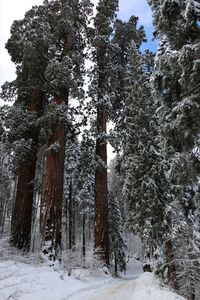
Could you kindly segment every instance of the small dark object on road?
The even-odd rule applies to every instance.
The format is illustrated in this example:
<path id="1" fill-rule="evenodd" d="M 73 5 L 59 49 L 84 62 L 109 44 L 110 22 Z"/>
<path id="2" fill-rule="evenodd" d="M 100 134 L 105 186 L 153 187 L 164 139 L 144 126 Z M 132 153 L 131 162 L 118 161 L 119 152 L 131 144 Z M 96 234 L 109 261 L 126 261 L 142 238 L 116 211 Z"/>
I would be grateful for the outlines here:
<path id="1" fill-rule="evenodd" d="M 143 271 L 146 272 L 152 272 L 152 270 L 150 264 L 145 264 L 143 267 Z"/>

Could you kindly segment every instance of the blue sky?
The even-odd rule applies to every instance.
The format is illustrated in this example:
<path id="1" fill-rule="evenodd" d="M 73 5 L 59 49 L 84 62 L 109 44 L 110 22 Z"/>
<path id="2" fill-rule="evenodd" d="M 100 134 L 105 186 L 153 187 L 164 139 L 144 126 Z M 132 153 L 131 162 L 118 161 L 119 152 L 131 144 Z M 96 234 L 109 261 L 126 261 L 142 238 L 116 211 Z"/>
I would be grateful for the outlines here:
<path id="1" fill-rule="evenodd" d="M 10 27 L 13 21 L 17 19 L 23 18 L 25 12 L 33 5 L 41 4 L 44 0 L 22 0 L 18 1 L 10 0 L 0 0 L 0 86 L 7 80 L 9 81 L 15 79 L 15 69 L 14 65 L 10 60 L 9 56 L 7 52 L 4 48 L 4 45 L 9 37 Z M 135 15 L 139 17 L 140 23 L 138 24 L 144 25 L 147 36 L 148 42 L 142 46 L 142 50 L 149 48 L 153 51 L 157 50 L 156 49 L 156 42 L 151 42 L 152 36 L 152 24 L 151 11 L 148 5 L 146 0 L 119 0 L 119 10 L 118 17 L 124 20 L 128 20 L 131 15 Z M 93 0 L 95 3 L 99 0 Z"/>
<path id="2" fill-rule="evenodd" d="M 120 19 L 127 20 L 132 15 L 138 16 L 139 18 L 139 25 L 143 25 L 145 27 L 145 31 L 147 36 L 147 43 L 143 44 L 141 50 L 147 49 L 148 48 L 155 52 L 156 51 L 157 45 L 156 41 L 152 41 L 153 34 L 152 21 L 152 15 L 151 10 L 148 4 L 147 5 L 147 0 L 120 0 L 119 3 L 119 11 L 118 15 Z"/>

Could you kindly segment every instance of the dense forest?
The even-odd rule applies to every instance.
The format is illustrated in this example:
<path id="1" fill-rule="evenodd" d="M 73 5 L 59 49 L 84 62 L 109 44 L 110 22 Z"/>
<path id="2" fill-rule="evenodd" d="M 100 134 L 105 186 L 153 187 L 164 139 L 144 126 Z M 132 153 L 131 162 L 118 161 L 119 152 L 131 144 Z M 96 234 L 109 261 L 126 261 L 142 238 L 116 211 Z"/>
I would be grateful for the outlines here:
<path id="1" fill-rule="evenodd" d="M 9 241 L 11 246 L 26 252 L 42 251 L 52 263 L 65 259 L 74 264 L 86 261 L 88 251 L 92 249 L 98 260 L 115 274 L 126 270 L 127 256 L 127 236 L 133 234 L 139 238 L 141 245 L 139 256 L 146 270 L 152 271 L 181 295 L 190 300 L 195 300 L 200 286 L 200 0 L 146 0 L 152 9 L 154 32 L 154 37 L 159 42 L 156 54 L 148 50 L 141 52 L 141 45 L 146 42 L 145 28 L 138 25 L 138 17 L 133 15 L 126 21 L 118 19 L 118 0 L 99 0 L 94 13 L 93 4 L 88 0 L 44 0 L 42 5 L 32 7 L 21 20 L 14 21 L 6 48 L 16 68 L 16 79 L 2 86 L 1 98 L 6 104 L 0 107 L 0 240 L 9 232 Z M 108 144 L 112 145 L 115 157 L 108 166 Z"/>

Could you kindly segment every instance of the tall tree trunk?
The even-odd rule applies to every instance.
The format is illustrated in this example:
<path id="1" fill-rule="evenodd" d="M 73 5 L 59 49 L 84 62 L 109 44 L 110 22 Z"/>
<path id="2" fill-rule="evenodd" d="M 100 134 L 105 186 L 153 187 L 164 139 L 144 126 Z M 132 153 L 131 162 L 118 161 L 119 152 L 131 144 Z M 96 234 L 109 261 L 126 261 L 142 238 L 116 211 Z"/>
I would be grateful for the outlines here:
<path id="1" fill-rule="evenodd" d="M 168 275 L 168 280 L 171 286 L 176 290 L 178 290 L 178 286 L 176 270 L 174 254 L 173 250 L 173 246 L 171 241 L 170 239 L 166 241 L 164 245 L 165 254 L 166 262 L 168 270 L 167 277 Z"/>
<path id="2" fill-rule="evenodd" d="M 68 218 L 68 201 L 69 203 L 67 196 L 65 199 L 65 204 L 64 209 L 65 209 L 64 213 L 65 217 L 65 235 L 66 241 L 65 248 L 68 249 L 69 245 L 69 239 L 68 241 L 69 236 L 68 227 L 69 229 Z"/>
<path id="3" fill-rule="evenodd" d="M 68 209 L 69 225 L 69 248 L 71 251 L 72 247 L 72 232 L 73 228 L 72 230 L 73 225 L 72 210 L 73 210 L 72 195 L 72 183 L 70 180 L 69 191 L 69 205 Z"/>
<path id="4" fill-rule="evenodd" d="M 117 277 L 118 276 L 118 272 L 117 261 L 117 256 L 115 252 L 114 256 L 115 266 L 115 276 Z"/>
<path id="5" fill-rule="evenodd" d="M 90 224 L 94 222 L 91 222 L 91 216 L 92 212 L 91 214 L 92 211 L 90 201 L 89 204 L 87 205 L 89 205 L 88 220 L 88 239 L 90 243 L 91 241 L 91 236 L 92 236 L 91 232 L 92 228 L 91 230 L 92 224 Z"/>
<path id="6" fill-rule="evenodd" d="M 69 227 L 69 248 L 70 250 L 74 250 L 75 246 L 75 226 L 76 222 L 75 207 L 74 199 L 73 194 L 72 180 L 70 181 L 69 190 L 69 205 L 68 209 Z"/>
<path id="7" fill-rule="evenodd" d="M 54 259 L 57 255 L 57 251 L 61 248 L 62 214 L 63 193 L 64 177 L 64 162 L 65 156 L 66 134 L 66 127 L 63 121 L 58 117 L 52 125 L 52 133 L 50 137 L 48 145 L 50 149 L 48 152 L 45 165 L 45 171 L 43 181 L 43 186 L 41 202 L 41 216 L 40 221 L 42 242 L 46 248 L 46 241 L 50 241 L 51 243 L 48 250 L 44 248 L 44 252 L 53 250 L 54 254 L 53 253 Z M 55 105 L 60 106 L 64 105 L 68 107 L 69 94 L 69 90 L 66 86 L 62 85 L 58 90 L 55 95 L 53 101 Z M 67 56 L 71 56 L 73 52 L 74 42 L 73 35 L 70 31 L 62 37 L 65 40 L 61 57 L 61 61 Z M 52 145 L 56 145 L 57 151 L 53 151 Z"/>
<path id="8" fill-rule="evenodd" d="M 61 121 L 58 116 L 56 120 L 52 125 L 52 133 L 49 140 L 48 146 L 49 148 L 45 164 L 45 169 L 43 181 L 43 186 L 41 202 L 41 233 L 44 250 L 44 253 L 48 254 L 50 252 L 54 259 L 57 255 L 57 252 L 61 247 L 62 208 L 63 196 L 64 170 L 65 149 L 66 139 L 66 130 L 65 125 L 62 120 Z M 63 89 L 58 96 L 54 96 L 54 102 L 57 106 L 68 105 L 68 90 Z"/>
<path id="9" fill-rule="evenodd" d="M 72 199 L 72 249 L 75 249 L 76 241 L 76 224 L 78 224 L 78 220 L 77 219 L 79 218 L 76 218 L 75 200 L 74 196 Z"/>
<path id="10" fill-rule="evenodd" d="M 3 236 L 4 226 L 4 221 L 5 223 L 4 214 L 5 207 L 4 200 L 5 202 L 4 198 L 4 194 L 3 183 L 1 187 L 0 185 L 0 238 L 1 240 Z M 3 164 L 2 165 L 3 167 Z"/>
<path id="11" fill-rule="evenodd" d="M 85 205 L 85 201 L 83 198 L 83 208 L 82 223 L 82 251 L 83 257 L 85 260 L 86 252 L 86 231 L 85 233 L 86 227 L 86 218 Z"/>
<path id="12" fill-rule="evenodd" d="M 34 187 L 33 181 L 34 182 L 36 167 L 37 156 L 38 140 L 39 131 L 38 128 L 34 128 L 30 134 L 29 138 L 33 140 L 31 149 L 26 155 L 26 156 L 19 166 L 17 183 L 15 200 L 12 214 L 11 227 L 11 244 L 15 246 L 20 249 L 23 249 L 29 251 L 30 247 L 31 235 L 32 207 L 33 203 Z M 31 112 L 38 113 L 42 110 L 43 106 L 44 96 L 43 92 L 37 90 L 33 90 L 31 102 L 28 110 Z"/>
<path id="13" fill-rule="evenodd" d="M 3 217 L 1 227 L 0 238 L 3 238 L 5 223 L 6 219 L 6 215 L 7 211 L 6 213 L 6 208 L 4 207 Z"/>
<path id="14" fill-rule="evenodd" d="M 0 239 L 2 239 L 4 230 L 5 217 L 5 213 L 4 200 L 3 194 L 0 189 Z"/>
<path id="15" fill-rule="evenodd" d="M 1 179 L 0 184 L 0 239 L 2 238 L 3 234 L 4 221 L 3 217 L 4 213 L 4 201 L 5 203 L 4 196 L 4 188 L 3 175 L 4 167 L 3 169 L 4 163 L 4 157 L 1 157 L 0 166 L 0 181 Z"/>
<path id="16" fill-rule="evenodd" d="M 96 156 L 98 160 L 101 160 L 98 165 L 95 175 L 95 253 L 99 254 L 104 263 L 108 265 L 109 263 L 109 258 L 108 235 L 108 198 L 107 175 L 107 142 L 100 137 L 98 137 L 96 143 Z M 107 114 L 106 109 L 103 105 L 99 105 L 97 111 L 97 129 L 99 134 L 106 134 L 107 118 Z"/>

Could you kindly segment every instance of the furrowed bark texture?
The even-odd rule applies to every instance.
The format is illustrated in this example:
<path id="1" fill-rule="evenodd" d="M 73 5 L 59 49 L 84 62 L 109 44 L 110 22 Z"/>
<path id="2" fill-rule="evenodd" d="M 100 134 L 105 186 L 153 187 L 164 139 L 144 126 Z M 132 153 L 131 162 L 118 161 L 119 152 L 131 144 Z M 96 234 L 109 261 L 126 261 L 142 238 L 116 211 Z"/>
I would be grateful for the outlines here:
<path id="1" fill-rule="evenodd" d="M 109 1 L 103 0 L 98 2 L 96 9 L 97 11 L 94 21 L 94 26 L 96 30 L 98 37 L 95 42 L 97 68 L 98 72 L 96 75 L 98 81 L 97 98 L 97 132 L 98 134 L 96 142 L 96 150 L 97 166 L 95 176 L 95 239 L 95 252 L 100 254 L 100 256 L 106 265 L 109 265 L 109 254 L 108 231 L 108 203 L 107 170 L 107 140 L 106 138 L 107 130 L 108 104 L 106 99 L 108 98 L 110 91 L 110 74 L 109 66 L 110 58 L 110 40 L 112 33 L 112 23 L 115 18 L 115 14 L 118 7 L 118 0 Z"/>
<path id="2" fill-rule="evenodd" d="M 26 155 L 25 159 L 21 162 L 18 173 L 15 201 L 13 209 L 11 225 L 11 244 L 19 249 L 23 249 L 29 251 L 30 247 L 31 237 L 32 208 L 33 203 L 34 189 L 34 181 L 36 169 L 37 154 L 38 142 L 38 138 L 39 132 L 38 128 L 33 128 L 30 133 L 30 137 L 33 141 L 31 149 Z M 31 112 L 39 113 L 43 107 L 44 96 L 42 92 L 35 90 L 32 94 L 31 102 L 28 110 Z"/>
<path id="3" fill-rule="evenodd" d="M 110 9 L 109 5 L 106 1 L 102 1 L 97 8 L 97 13 L 95 21 L 96 28 L 100 36 L 100 41 L 96 48 L 97 52 L 98 80 L 98 92 L 97 96 L 98 100 L 97 109 L 97 130 L 98 136 L 96 142 L 96 157 L 99 162 L 97 162 L 97 167 L 95 175 L 95 234 L 95 241 L 95 253 L 99 254 L 101 258 L 107 266 L 109 264 L 109 256 L 108 233 L 108 197 L 107 174 L 107 141 L 105 137 L 107 132 L 107 106 L 103 102 L 104 97 L 108 94 L 108 69 L 107 65 L 108 61 L 107 59 L 108 51 L 108 38 L 110 33 L 107 30 L 107 26 L 105 22 L 105 18 L 109 23 L 109 15 L 108 10 Z"/>
<path id="4" fill-rule="evenodd" d="M 109 258 L 108 235 L 108 202 L 107 189 L 108 191 L 107 182 L 107 145 L 106 141 L 102 141 L 99 137 L 96 142 L 96 156 L 106 165 L 101 167 L 97 167 L 95 175 L 95 253 L 100 254 L 101 259 L 103 260 L 105 264 L 109 265 Z M 98 132 L 106 133 L 107 112 L 105 107 L 101 105 L 98 107 L 97 114 Z"/>
<path id="5" fill-rule="evenodd" d="M 66 131 L 65 124 L 58 118 L 52 126 L 52 133 L 48 143 L 49 149 L 46 160 L 45 167 L 45 171 L 43 181 L 43 187 L 41 203 L 41 232 L 43 244 L 44 246 L 46 241 L 50 241 L 49 248 L 44 250 L 48 252 L 54 250 L 58 250 L 61 246 L 61 231 L 62 209 L 63 190 L 64 176 L 64 165 L 65 153 L 66 135 Z M 58 96 L 59 97 L 54 97 L 54 103 L 59 106 L 63 104 L 68 105 L 68 91 L 65 91 Z M 58 146 L 56 150 L 50 148 L 55 142 Z"/>

